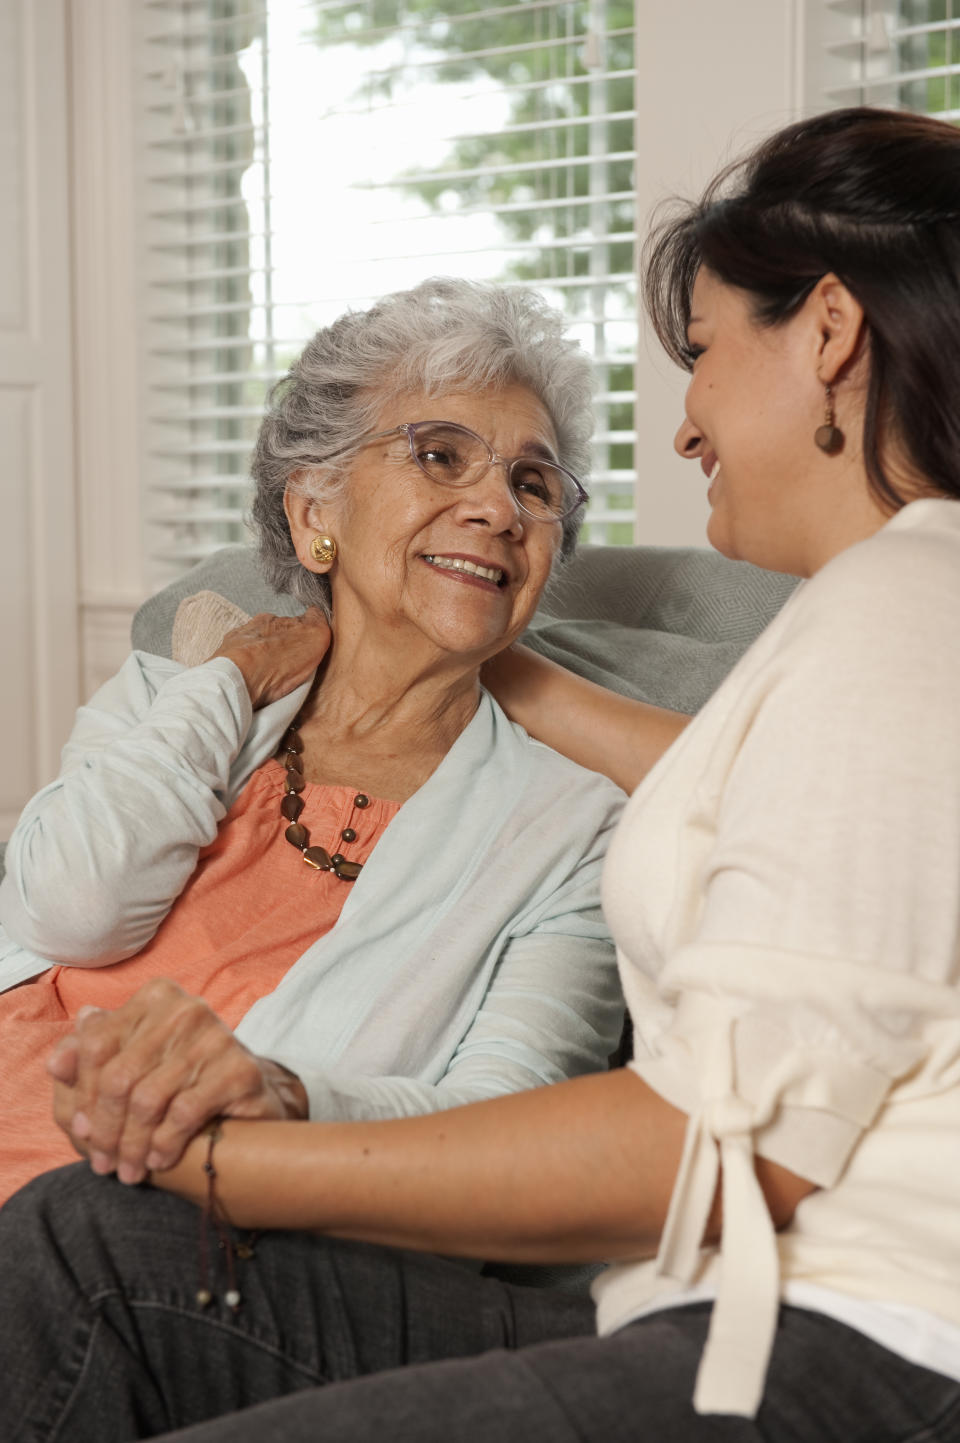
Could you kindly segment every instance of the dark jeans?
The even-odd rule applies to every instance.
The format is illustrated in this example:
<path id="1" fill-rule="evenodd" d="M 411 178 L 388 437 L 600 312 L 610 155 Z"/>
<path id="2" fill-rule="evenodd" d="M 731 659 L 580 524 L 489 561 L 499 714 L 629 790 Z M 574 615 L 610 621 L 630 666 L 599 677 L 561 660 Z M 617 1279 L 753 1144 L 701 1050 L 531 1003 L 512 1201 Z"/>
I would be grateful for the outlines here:
<path id="1" fill-rule="evenodd" d="M 582 1443 L 683 1443 L 689 1440 L 768 1440 L 772 1443 L 960 1443 L 960 1385 L 893 1356 L 857 1333 L 814 1313 L 784 1307 L 762 1409 L 756 1421 L 694 1415 L 689 1400 L 708 1319 L 706 1306 L 660 1313 L 601 1340 L 593 1335 L 592 1307 L 585 1297 L 503 1283 L 438 1258 L 299 1235 L 270 1234 L 257 1243 L 254 1259 L 238 1264 L 243 1303 L 236 1315 L 217 1301 L 205 1310 L 196 1303 L 198 1212 L 175 1199 L 96 1178 L 81 1164 L 40 1178 L 0 1209 L 0 1439 L 5 1443 L 107 1443 L 167 1434 L 186 1443 Z"/>

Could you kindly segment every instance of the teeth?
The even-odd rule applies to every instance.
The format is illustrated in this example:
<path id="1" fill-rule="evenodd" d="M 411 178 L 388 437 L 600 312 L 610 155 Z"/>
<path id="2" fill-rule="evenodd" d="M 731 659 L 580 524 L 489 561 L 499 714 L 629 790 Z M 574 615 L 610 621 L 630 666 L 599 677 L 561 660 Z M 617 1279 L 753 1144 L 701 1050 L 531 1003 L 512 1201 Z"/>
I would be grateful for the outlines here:
<path id="1" fill-rule="evenodd" d="M 712 483 L 720 473 L 721 469 L 721 464 L 719 460 L 716 460 L 710 472 L 708 480 Z"/>
<path id="2" fill-rule="evenodd" d="M 426 555 L 424 559 L 431 564 L 441 569 L 469 573 L 491 581 L 498 585 L 504 580 L 504 573 L 501 569 L 482 566 L 461 558 L 449 558 L 438 556 Z"/>

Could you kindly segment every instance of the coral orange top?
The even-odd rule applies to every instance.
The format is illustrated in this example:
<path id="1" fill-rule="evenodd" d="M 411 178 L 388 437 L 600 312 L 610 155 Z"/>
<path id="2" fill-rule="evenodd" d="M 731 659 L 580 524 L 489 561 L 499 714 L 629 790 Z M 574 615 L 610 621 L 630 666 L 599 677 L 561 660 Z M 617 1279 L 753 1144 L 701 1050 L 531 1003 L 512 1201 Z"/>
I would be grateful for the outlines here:
<path id="1" fill-rule="evenodd" d="M 101 968 L 56 966 L 0 996 L 0 1202 L 38 1173 L 77 1159 L 72 1147 L 51 1118 L 51 1083 L 43 1064 L 55 1044 L 72 1029 L 73 1020 L 82 1005 L 117 1008 L 151 978 L 168 977 L 207 1002 L 230 1027 L 235 1027 L 256 1000 L 270 992 L 311 944 L 335 925 L 351 884 L 307 866 L 282 835 L 287 824 L 280 816 L 284 772 L 273 758 L 256 771 L 221 824 L 215 842 L 201 851 L 195 872 L 152 941 L 133 958 Z M 364 863 L 401 803 L 370 798 L 365 809 L 355 806 L 356 790 L 308 783 L 302 795 L 305 805 L 302 817 L 314 844 Z M 344 829 L 354 830 L 355 839 L 342 840 Z"/>

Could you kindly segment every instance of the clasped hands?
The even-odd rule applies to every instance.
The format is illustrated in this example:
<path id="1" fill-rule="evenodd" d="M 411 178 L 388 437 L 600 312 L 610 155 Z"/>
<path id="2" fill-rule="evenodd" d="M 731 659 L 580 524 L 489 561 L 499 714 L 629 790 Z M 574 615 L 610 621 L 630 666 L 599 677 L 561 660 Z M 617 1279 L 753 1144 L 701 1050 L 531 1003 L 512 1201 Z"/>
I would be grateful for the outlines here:
<path id="1" fill-rule="evenodd" d="M 308 1111 L 307 1093 L 297 1077 L 277 1063 L 250 1053 L 202 999 L 190 995 L 172 981 L 157 978 L 144 985 L 129 1001 L 112 1011 L 88 1007 L 80 1010 L 72 1033 L 60 1042 L 46 1063 L 54 1082 L 54 1116 L 80 1153 L 88 1158 L 95 1173 L 115 1173 L 123 1183 L 136 1183 L 175 1165 L 189 1142 L 213 1116 L 268 1119 L 306 1118 Z"/>

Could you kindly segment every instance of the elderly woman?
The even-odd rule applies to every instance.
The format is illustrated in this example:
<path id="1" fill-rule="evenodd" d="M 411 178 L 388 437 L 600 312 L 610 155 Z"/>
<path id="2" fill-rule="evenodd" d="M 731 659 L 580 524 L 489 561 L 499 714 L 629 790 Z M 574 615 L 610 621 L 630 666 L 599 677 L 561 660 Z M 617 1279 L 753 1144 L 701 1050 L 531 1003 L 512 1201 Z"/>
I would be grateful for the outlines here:
<path id="1" fill-rule="evenodd" d="M 622 1011 L 611 944 L 598 907 L 599 865 L 622 798 L 614 786 L 534 742 L 509 722 L 477 680 L 480 664 L 522 632 L 558 559 L 573 548 L 585 493 L 573 472 L 585 465 L 590 413 L 588 358 L 562 336 L 561 320 L 530 293 L 438 280 L 341 319 L 315 336 L 278 389 L 255 448 L 255 516 L 265 574 L 314 608 L 297 620 L 261 616 L 227 635 L 212 659 L 192 669 L 137 652 L 79 714 L 59 777 L 27 806 L 7 850 L 0 932 L 0 1086 L 0 1197 L 71 1154 L 50 1116 L 46 1057 L 57 1077 L 77 1084 L 79 1130 L 88 1139 L 95 1169 L 135 1183 L 151 1168 L 170 1165 L 209 1116 L 371 1118 L 429 1111 L 602 1068 L 617 1039 Z"/>

